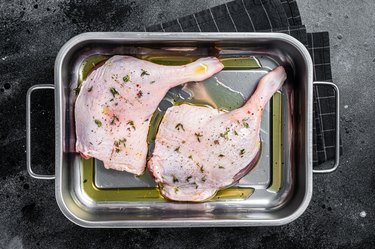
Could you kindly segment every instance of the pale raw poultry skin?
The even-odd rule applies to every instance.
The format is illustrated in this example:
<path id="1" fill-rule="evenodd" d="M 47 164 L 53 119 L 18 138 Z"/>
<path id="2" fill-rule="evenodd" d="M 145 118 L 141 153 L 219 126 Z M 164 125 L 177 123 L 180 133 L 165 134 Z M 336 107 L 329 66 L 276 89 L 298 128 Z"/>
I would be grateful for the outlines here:
<path id="1" fill-rule="evenodd" d="M 151 117 L 162 99 L 170 88 L 191 81 L 203 81 L 219 71 L 224 67 L 217 58 L 209 57 L 200 59 L 192 63 L 182 66 L 163 66 L 129 56 L 113 56 L 89 75 L 82 85 L 75 104 L 76 142 L 76 150 L 85 158 L 93 157 L 103 161 L 106 168 L 129 172 L 139 175 L 145 171 L 148 148 L 147 137 Z"/>
<path id="2" fill-rule="evenodd" d="M 255 92 L 243 107 L 229 112 L 224 112 L 213 108 L 201 106 L 194 106 L 187 104 L 172 107 L 168 109 L 160 125 L 156 138 L 154 151 L 148 165 L 150 171 L 159 185 L 161 194 L 168 199 L 178 201 L 191 201 L 196 202 L 208 200 L 214 196 L 218 190 L 231 185 L 247 174 L 259 154 L 261 146 L 260 139 L 260 127 L 262 112 L 266 104 L 277 90 L 281 87 L 286 78 L 286 74 L 283 67 L 277 67 L 261 79 Z"/>

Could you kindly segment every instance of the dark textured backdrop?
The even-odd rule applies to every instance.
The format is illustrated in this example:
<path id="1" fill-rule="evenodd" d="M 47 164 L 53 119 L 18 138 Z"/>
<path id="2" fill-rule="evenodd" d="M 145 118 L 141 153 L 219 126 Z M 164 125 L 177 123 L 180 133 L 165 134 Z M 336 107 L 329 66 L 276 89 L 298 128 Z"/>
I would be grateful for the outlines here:
<path id="1" fill-rule="evenodd" d="M 40 181 L 31 179 L 26 173 L 25 150 L 25 93 L 30 86 L 41 83 L 53 83 L 53 68 L 55 56 L 62 45 L 74 35 L 88 31 L 134 31 L 144 26 L 169 20 L 226 2 L 226 0 L 206 1 L 169 0 L 155 1 L 91 1 L 78 0 L 72 1 L 18 1 L 2 0 L 0 4 L 0 194 L 0 248 L 124 248 L 128 247 L 177 248 L 205 247 L 210 248 L 269 248 L 277 246 L 284 248 L 375 248 L 375 240 L 375 131 L 373 122 L 375 118 L 374 100 L 375 86 L 375 4 L 373 0 L 351 1 L 306 0 L 298 1 L 303 21 L 311 32 L 327 30 L 331 33 L 333 79 L 341 88 L 341 125 L 344 151 L 338 171 L 332 174 L 314 176 L 314 195 L 308 210 L 296 221 L 283 227 L 240 228 L 162 229 L 83 229 L 69 222 L 59 210 L 54 198 L 54 181 Z M 53 93 L 42 92 L 34 95 L 33 116 L 33 160 L 36 170 L 53 172 L 54 143 L 53 124 Z"/>

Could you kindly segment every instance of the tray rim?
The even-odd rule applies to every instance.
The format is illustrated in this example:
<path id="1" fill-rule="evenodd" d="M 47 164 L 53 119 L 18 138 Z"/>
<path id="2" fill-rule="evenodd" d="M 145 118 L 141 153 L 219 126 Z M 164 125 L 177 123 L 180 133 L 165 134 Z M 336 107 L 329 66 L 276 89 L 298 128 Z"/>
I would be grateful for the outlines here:
<path id="1" fill-rule="evenodd" d="M 312 61 L 309 53 L 306 47 L 296 39 L 289 35 L 281 33 L 245 33 L 241 32 L 213 33 L 201 33 L 193 32 L 189 33 L 157 32 L 88 32 L 77 35 L 64 44 L 56 57 L 54 70 L 55 82 L 55 136 L 56 140 L 55 153 L 55 170 L 56 174 L 55 185 L 55 195 L 57 203 L 61 211 L 69 220 L 78 225 L 84 227 L 95 227 L 99 228 L 110 227 L 126 227 L 130 228 L 137 227 L 197 227 L 228 226 L 254 226 L 283 225 L 291 222 L 301 216 L 308 206 L 312 196 L 312 87 L 313 81 L 312 77 L 313 67 Z M 306 147 L 304 153 L 306 165 L 305 180 L 306 178 L 304 195 L 300 205 L 292 214 L 276 219 L 263 220 L 235 219 L 237 220 L 227 219 L 197 220 L 180 219 L 178 220 L 141 220 L 93 221 L 82 219 L 69 210 L 64 199 L 62 188 L 62 169 L 63 147 L 62 116 L 61 101 L 63 89 L 63 84 L 61 84 L 61 73 L 64 60 L 68 52 L 75 46 L 81 43 L 93 40 L 114 41 L 121 41 L 144 40 L 150 41 L 165 40 L 182 41 L 186 40 L 193 41 L 234 40 L 244 41 L 255 38 L 270 39 L 280 40 L 288 43 L 296 48 L 305 61 L 307 66 L 306 111 L 304 119 L 306 127 L 304 135 Z"/>

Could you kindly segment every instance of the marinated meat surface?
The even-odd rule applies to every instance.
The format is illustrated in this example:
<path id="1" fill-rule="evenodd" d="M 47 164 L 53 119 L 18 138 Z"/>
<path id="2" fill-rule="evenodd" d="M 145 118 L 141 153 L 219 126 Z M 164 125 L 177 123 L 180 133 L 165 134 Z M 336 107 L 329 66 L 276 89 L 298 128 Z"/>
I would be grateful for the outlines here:
<path id="1" fill-rule="evenodd" d="M 260 127 L 262 112 L 266 104 L 272 96 L 282 85 L 286 78 L 286 74 L 283 67 L 277 67 L 262 78 L 258 84 L 257 89 L 247 102 L 241 108 L 228 112 L 223 112 L 212 108 L 201 106 L 194 106 L 186 104 L 172 107 L 168 109 L 160 125 L 156 138 L 154 151 L 152 157 L 148 163 L 149 168 L 159 185 L 162 195 L 169 199 L 179 201 L 203 201 L 213 197 L 218 190 L 232 184 L 248 173 L 256 161 L 260 151 Z"/>
<path id="2" fill-rule="evenodd" d="M 192 63 L 182 66 L 163 66 L 128 56 L 113 56 L 88 76 L 81 88 L 75 104 L 76 142 L 76 150 L 85 158 L 93 157 L 103 161 L 105 167 L 123 171 L 124 170 L 138 175 L 142 174 L 146 166 L 146 159 L 148 148 L 146 140 L 151 116 L 168 90 L 173 87 L 189 81 L 202 81 L 220 71 L 223 67 L 219 60 L 212 57 L 202 58 Z"/>

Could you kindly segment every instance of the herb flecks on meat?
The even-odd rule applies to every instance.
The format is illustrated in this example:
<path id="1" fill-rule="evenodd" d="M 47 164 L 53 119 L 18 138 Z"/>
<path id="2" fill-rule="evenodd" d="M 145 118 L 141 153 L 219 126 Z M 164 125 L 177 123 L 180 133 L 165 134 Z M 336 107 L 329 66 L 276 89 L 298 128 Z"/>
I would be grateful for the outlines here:
<path id="1" fill-rule="evenodd" d="M 196 137 L 198 142 L 201 142 L 200 138 L 203 136 L 201 133 L 196 133 L 194 134 Z"/>
<path id="2" fill-rule="evenodd" d="M 130 125 L 135 131 L 136 129 L 136 128 L 134 123 L 135 122 L 131 120 L 127 122 L 127 125 Z"/>
<path id="3" fill-rule="evenodd" d="M 130 81 L 130 76 L 129 75 L 126 75 L 123 77 L 123 81 L 126 83 Z"/>
<path id="4" fill-rule="evenodd" d="M 141 70 L 141 77 L 146 76 L 144 75 L 149 76 L 150 75 L 146 70 L 142 69 Z"/>
<path id="5" fill-rule="evenodd" d="M 114 98 L 115 97 L 117 96 L 115 95 L 119 95 L 119 93 L 113 86 L 112 88 L 111 86 L 110 91 Z"/>
<path id="6" fill-rule="evenodd" d="M 184 126 L 180 123 L 179 123 L 174 127 L 178 130 L 183 129 L 181 130 L 185 131 Z"/>
<path id="7" fill-rule="evenodd" d="M 139 92 L 138 90 L 137 97 L 140 98 L 143 96 L 143 92 L 140 90 Z"/>
<path id="8" fill-rule="evenodd" d="M 102 126 L 102 122 L 98 119 L 95 119 L 94 121 L 97 126 L 100 127 Z"/>

